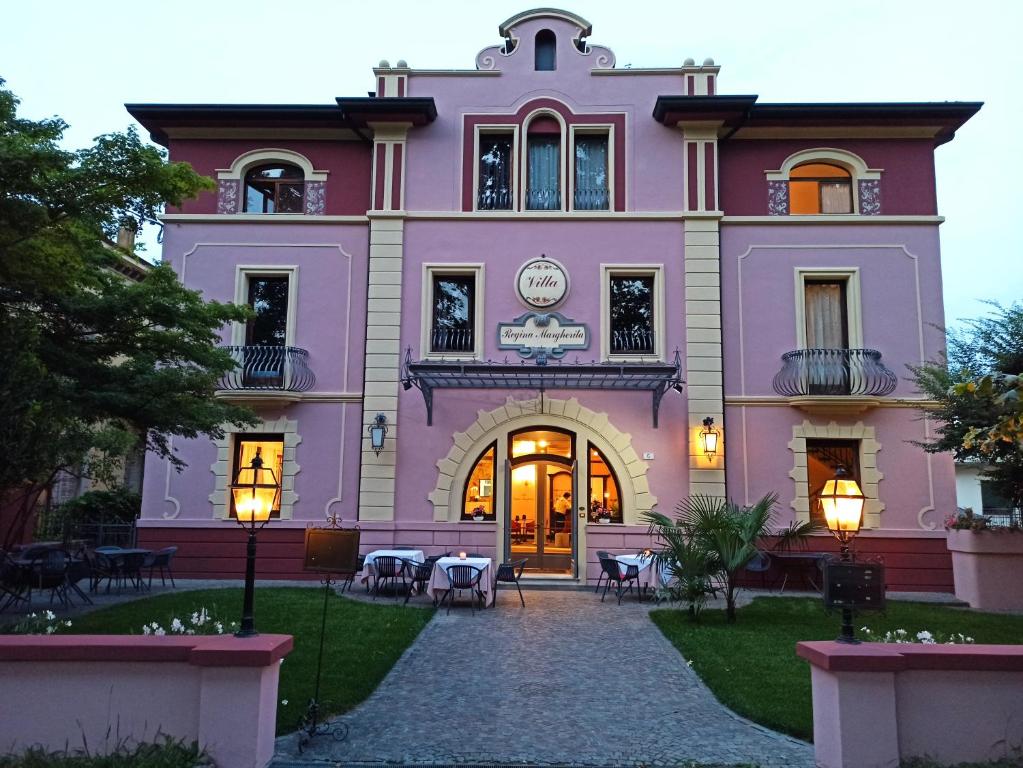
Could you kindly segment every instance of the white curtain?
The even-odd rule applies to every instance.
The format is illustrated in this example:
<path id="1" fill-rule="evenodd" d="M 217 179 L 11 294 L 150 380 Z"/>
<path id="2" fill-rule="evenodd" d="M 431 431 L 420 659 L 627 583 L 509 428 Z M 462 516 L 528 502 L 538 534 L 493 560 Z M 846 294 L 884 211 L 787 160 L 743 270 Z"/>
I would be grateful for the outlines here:
<path id="1" fill-rule="evenodd" d="M 527 208 L 537 210 L 557 210 L 561 208 L 559 181 L 560 151 L 560 139 L 556 137 L 530 137 L 528 147 L 528 175 Z"/>
<path id="2" fill-rule="evenodd" d="M 602 210 L 608 208 L 608 181 L 607 177 L 608 153 L 607 136 L 581 136 L 576 139 L 575 154 L 575 196 L 574 207 L 578 210 Z"/>
<path id="3" fill-rule="evenodd" d="M 807 282 L 805 286 L 805 316 L 807 348 L 840 349 L 846 348 L 847 342 L 844 331 L 845 307 L 842 283 Z"/>
<path id="4" fill-rule="evenodd" d="M 832 213 L 852 213 L 851 186 L 848 182 L 820 182 L 821 213 L 827 214 Z"/>

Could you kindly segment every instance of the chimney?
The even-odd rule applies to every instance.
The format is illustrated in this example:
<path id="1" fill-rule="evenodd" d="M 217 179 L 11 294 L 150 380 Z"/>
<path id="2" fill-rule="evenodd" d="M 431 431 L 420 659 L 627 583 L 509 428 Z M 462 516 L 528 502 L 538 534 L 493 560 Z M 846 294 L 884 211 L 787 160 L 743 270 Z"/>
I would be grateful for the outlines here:
<path id="1" fill-rule="evenodd" d="M 129 220 L 122 223 L 119 229 L 116 242 L 117 246 L 133 254 L 136 236 L 135 223 Z"/>

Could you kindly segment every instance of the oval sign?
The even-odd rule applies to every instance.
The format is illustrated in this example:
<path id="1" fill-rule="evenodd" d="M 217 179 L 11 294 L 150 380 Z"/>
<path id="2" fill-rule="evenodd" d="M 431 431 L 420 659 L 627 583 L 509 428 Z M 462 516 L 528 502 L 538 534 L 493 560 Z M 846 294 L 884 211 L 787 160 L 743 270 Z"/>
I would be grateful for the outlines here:
<path id="1" fill-rule="evenodd" d="M 519 298 L 527 306 L 534 309 L 550 309 L 562 302 L 567 294 L 569 286 L 568 273 L 561 264 L 553 260 L 541 257 L 526 262 L 519 270 L 516 279 L 516 287 Z"/>

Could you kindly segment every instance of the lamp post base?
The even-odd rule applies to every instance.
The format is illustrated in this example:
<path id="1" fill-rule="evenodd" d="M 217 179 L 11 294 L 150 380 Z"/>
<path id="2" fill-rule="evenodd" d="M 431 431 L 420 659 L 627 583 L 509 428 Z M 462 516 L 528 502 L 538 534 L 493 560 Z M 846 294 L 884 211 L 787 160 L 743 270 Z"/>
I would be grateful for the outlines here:
<path id="1" fill-rule="evenodd" d="M 255 529 L 250 529 L 248 537 L 246 571 L 242 617 L 239 630 L 235 633 L 236 637 L 243 638 L 259 635 L 254 626 L 254 590 L 256 547 L 256 534 Z"/>

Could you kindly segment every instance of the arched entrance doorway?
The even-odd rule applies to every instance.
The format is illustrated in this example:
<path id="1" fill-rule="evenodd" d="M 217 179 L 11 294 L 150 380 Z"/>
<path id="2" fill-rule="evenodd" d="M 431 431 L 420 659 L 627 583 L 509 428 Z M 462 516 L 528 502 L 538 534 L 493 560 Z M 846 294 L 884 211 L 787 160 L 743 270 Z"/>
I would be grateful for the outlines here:
<path id="1" fill-rule="evenodd" d="M 576 435 L 572 432 L 551 427 L 520 429 L 509 434 L 506 473 L 505 529 L 507 538 L 506 549 L 514 559 L 528 558 L 527 567 L 532 571 L 566 574 L 573 573 L 578 540 L 575 510 L 578 484 L 575 451 Z"/>

